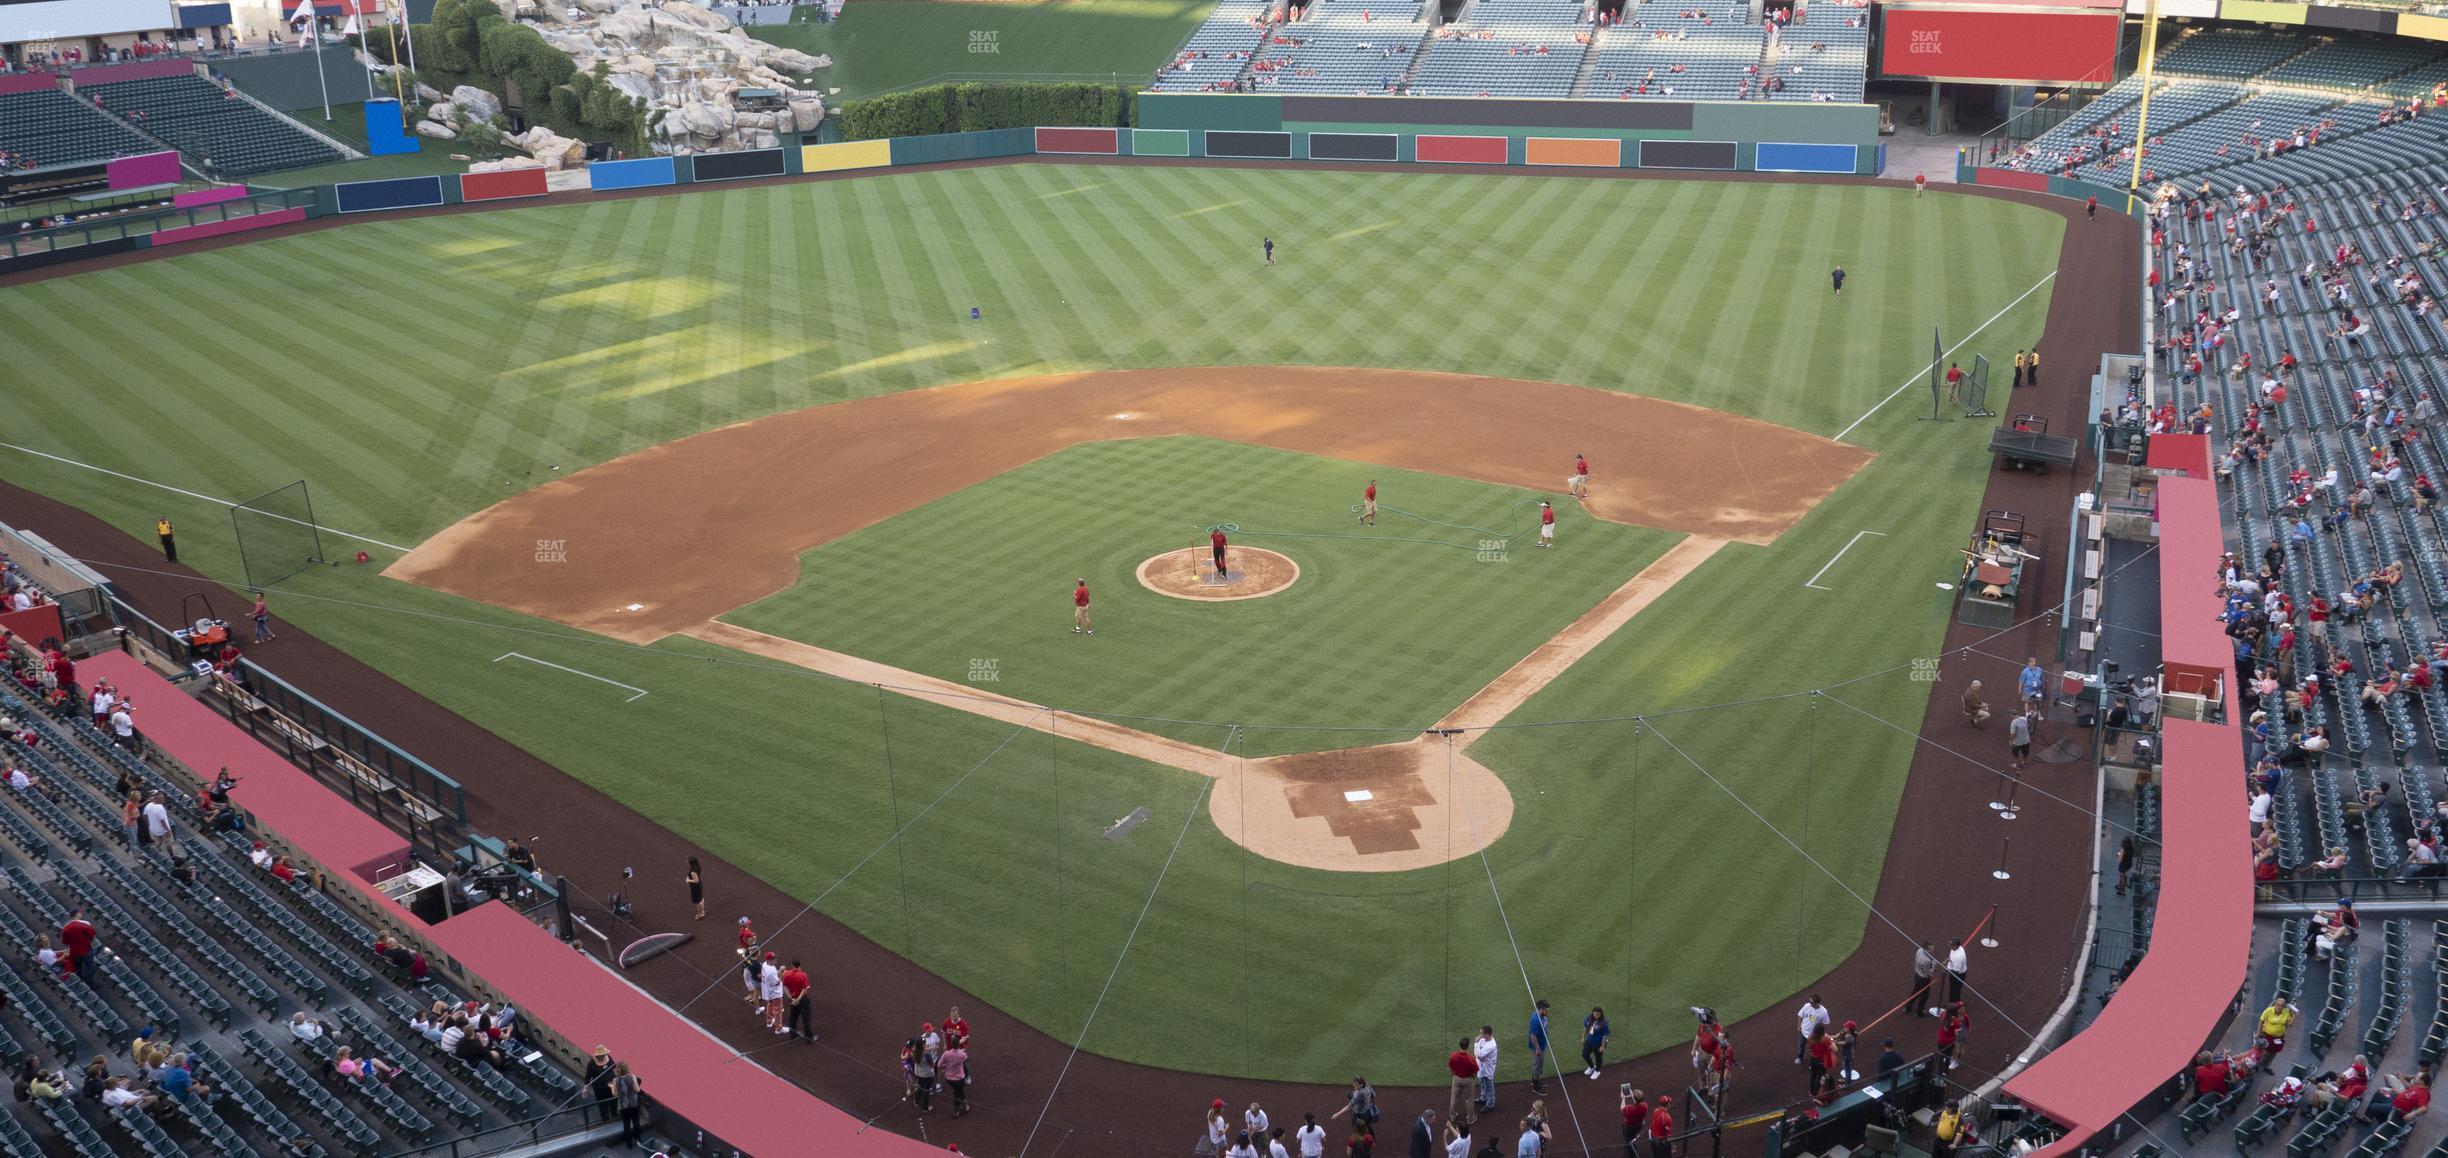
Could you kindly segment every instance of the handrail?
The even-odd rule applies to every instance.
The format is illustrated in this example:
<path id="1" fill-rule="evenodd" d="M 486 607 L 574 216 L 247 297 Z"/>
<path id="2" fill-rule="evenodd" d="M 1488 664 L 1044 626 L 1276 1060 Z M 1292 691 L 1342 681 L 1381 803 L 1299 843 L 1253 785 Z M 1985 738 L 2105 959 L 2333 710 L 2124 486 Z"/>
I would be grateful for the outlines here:
<path id="1" fill-rule="evenodd" d="M 533 1118 L 491 1127 L 407 1148 L 382 1152 L 382 1158 L 420 1158 L 431 1155 L 447 1155 L 451 1158 L 479 1158 L 518 1147 L 538 1145 L 552 1138 L 581 1136 L 609 1123 L 588 1120 L 602 1111 L 591 1103 L 559 1108 Z"/>
<path id="2" fill-rule="evenodd" d="M 445 821 L 450 828 L 464 825 L 467 819 L 465 788 L 459 782 L 252 661 L 240 659 L 252 697 L 330 749 L 318 761 L 312 751 L 300 752 L 297 736 L 276 725 L 268 727 L 229 696 L 221 697 L 232 720 L 264 740 L 263 731 L 278 732 L 285 755 L 329 780 L 340 779 L 350 783 L 353 800 L 361 796 L 354 788 L 361 779 L 329 753 L 334 751 L 388 780 L 393 788 L 437 815 L 411 818 L 405 830 L 413 836 L 429 828 L 440 852 L 455 847 L 457 833 L 438 830 L 433 821 Z M 109 600 L 122 625 L 155 651 L 174 658 L 185 658 L 188 646 L 174 632 L 115 595 Z"/>

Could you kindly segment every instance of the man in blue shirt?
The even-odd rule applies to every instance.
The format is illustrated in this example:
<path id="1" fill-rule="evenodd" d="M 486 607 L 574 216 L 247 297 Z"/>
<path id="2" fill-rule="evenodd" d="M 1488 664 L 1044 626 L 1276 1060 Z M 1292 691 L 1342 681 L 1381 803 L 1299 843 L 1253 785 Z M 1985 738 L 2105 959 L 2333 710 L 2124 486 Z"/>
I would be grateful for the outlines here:
<path id="1" fill-rule="evenodd" d="M 1549 1046 L 1547 1019 L 1548 1001 L 1538 998 L 1528 1024 L 1528 1044 L 1531 1051 L 1531 1092 L 1535 1095 L 1544 1096 L 1548 1092 L 1543 1081 Z"/>
<path id="2" fill-rule="evenodd" d="M 2045 688 L 2045 674 L 2036 657 L 2029 657 L 2021 671 L 2019 679 L 2019 690 L 2027 708 L 2040 708 Z"/>

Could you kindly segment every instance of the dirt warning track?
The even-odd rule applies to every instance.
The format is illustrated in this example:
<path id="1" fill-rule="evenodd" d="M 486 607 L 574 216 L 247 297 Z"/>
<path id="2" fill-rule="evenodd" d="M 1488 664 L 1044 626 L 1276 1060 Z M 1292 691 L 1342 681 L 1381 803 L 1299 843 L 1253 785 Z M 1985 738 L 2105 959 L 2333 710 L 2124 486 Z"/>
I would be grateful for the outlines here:
<path id="1" fill-rule="evenodd" d="M 798 579 L 800 553 L 1081 442 L 1189 434 L 1559 493 L 1576 452 L 1589 454 L 1594 468 L 1590 515 L 1743 543 L 1770 541 L 1869 461 L 1870 451 L 1797 430 L 1694 406 L 1585 387 L 1445 373 L 1306 367 L 1211 367 L 1101 372 L 989 381 L 855 400 L 743 422 L 649 448 L 524 492 L 444 529 L 387 569 L 384 574 L 633 642 L 653 642 L 784 589 Z M 686 561 L 689 584 L 656 583 L 646 558 Z M 538 541 L 560 540 L 560 562 L 540 563 Z"/>

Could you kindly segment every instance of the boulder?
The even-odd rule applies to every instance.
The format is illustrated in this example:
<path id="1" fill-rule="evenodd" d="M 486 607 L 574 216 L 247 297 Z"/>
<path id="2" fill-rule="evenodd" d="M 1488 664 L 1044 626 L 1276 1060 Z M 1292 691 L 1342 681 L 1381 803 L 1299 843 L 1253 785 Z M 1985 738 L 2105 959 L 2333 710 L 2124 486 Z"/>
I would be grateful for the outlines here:
<path id="1" fill-rule="evenodd" d="M 797 50 L 768 45 L 769 51 L 757 54 L 757 62 L 785 73 L 804 75 L 830 63 L 829 59 L 815 56 Z"/>
<path id="2" fill-rule="evenodd" d="M 692 134 L 711 140 L 718 137 L 732 125 L 731 112 L 728 107 L 701 102 L 686 104 L 673 115 L 673 119 L 684 120 Z"/>
<path id="3" fill-rule="evenodd" d="M 413 129 L 418 135 L 431 138 L 446 140 L 454 138 L 457 134 L 455 130 L 445 125 L 428 120 L 419 122 Z"/>
<path id="4" fill-rule="evenodd" d="M 539 126 L 521 138 L 521 147 L 549 170 L 557 170 L 584 162 L 585 147 L 582 142 L 561 136 Z"/>
<path id="5" fill-rule="evenodd" d="M 603 14 L 609 14 L 616 11 L 621 7 L 620 0 L 577 0 L 577 7 L 587 12 Z"/>
<path id="6" fill-rule="evenodd" d="M 802 133 L 817 130 L 823 117 L 823 109 L 821 101 L 813 99 L 791 100 L 789 107 L 793 131 Z"/>
<path id="7" fill-rule="evenodd" d="M 446 94 L 431 86 L 420 82 L 415 87 L 415 91 L 419 99 L 430 104 L 445 102 L 448 98 Z"/>
<path id="8" fill-rule="evenodd" d="M 501 102 L 490 93 L 471 85 L 460 85 L 453 89 L 450 95 L 451 102 L 459 107 L 467 118 L 481 122 L 491 120 L 502 112 Z"/>
<path id="9" fill-rule="evenodd" d="M 776 148 L 780 143 L 778 135 L 772 129 L 756 128 L 745 128 L 738 131 L 739 142 L 743 148 L 754 149 Z"/>
<path id="10" fill-rule="evenodd" d="M 681 22 L 709 32 L 745 34 L 744 30 L 734 25 L 730 17 L 691 3 L 664 3 L 656 7 L 658 25 L 667 20 Z"/>
<path id="11" fill-rule="evenodd" d="M 596 25 L 597 32 L 603 37 L 624 41 L 634 45 L 642 45 L 648 43 L 653 32 L 663 30 L 664 22 L 653 19 L 648 12 L 637 9 L 624 9 L 610 14 Z"/>
<path id="12" fill-rule="evenodd" d="M 539 168 L 544 166 L 530 158 L 519 157 L 476 162 L 469 167 L 469 172 L 489 172 L 507 170 Z"/>
<path id="13" fill-rule="evenodd" d="M 636 100 L 651 105 L 657 101 L 657 87 L 651 77 L 622 72 L 614 72 L 606 80 L 610 87 Z"/>
<path id="14" fill-rule="evenodd" d="M 735 113 L 734 124 L 741 129 L 772 129 L 776 127 L 775 115 L 771 113 L 750 111 Z"/>

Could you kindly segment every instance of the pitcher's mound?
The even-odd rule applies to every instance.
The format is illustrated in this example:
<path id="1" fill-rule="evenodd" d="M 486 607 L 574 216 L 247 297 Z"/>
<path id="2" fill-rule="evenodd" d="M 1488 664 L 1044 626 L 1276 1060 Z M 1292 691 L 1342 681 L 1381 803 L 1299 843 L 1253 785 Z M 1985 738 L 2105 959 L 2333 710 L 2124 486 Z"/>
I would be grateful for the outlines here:
<path id="1" fill-rule="evenodd" d="M 1219 576 L 1214 570 L 1211 552 L 1202 549 L 1194 553 L 1187 549 L 1163 553 L 1143 561 L 1137 568 L 1137 579 L 1149 589 L 1168 596 L 1192 600 L 1227 601 L 1258 598 L 1279 593 L 1297 581 L 1301 569 L 1291 558 L 1270 550 L 1233 545 L 1227 551 L 1227 571 Z"/>

